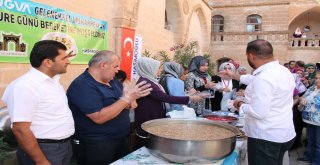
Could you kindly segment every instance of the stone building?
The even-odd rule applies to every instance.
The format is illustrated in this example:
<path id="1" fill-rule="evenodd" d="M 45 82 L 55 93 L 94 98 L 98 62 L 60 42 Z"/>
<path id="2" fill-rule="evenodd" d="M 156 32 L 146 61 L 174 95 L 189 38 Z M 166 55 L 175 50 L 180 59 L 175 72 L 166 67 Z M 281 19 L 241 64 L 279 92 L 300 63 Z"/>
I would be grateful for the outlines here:
<path id="1" fill-rule="evenodd" d="M 319 55 L 320 16 L 320 0 L 210 0 L 104 0 L 94 0 L 90 1 L 80 0 L 71 0 L 67 1 L 61 0 L 32 0 L 35 2 L 67 10 L 78 14 L 102 20 L 107 21 L 109 26 L 108 31 L 108 48 L 120 55 L 121 29 L 124 27 L 136 30 L 134 35 L 143 37 L 142 51 L 149 50 L 154 56 L 161 50 L 166 50 L 172 56 L 173 52 L 169 51 L 170 47 L 182 43 L 186 43 L 190 41 L 197 41 L 197 54 L 209 53 L 213 60 L 224 56 L 231 57 L 242 64 L 247 66 L 245 52 L 246 44 L 250 41 L 259 38 L 265 39 L 271 42 L 274 46 L 276 58 L 283 63 L 290 60 L 303 60 L 306 62 L 315 62 L 320 61 Z M 0 96 L 2 96 L 4 89 L 10 82 L 26 72 L 30 68 L 29 64 L 0 63 Z M 84 71 L 87 65 L 70 65 L 66 74 L 62 75 L 61 81 L 66 89 L 74 78 Z M 293 38 L 292 34 L 297 27 L 299 27 L 306 32 L 306 38 Z"/>
<path id="2" fill-rule="evenodd" d="M 320 19 L 319 15 L 320 11 L 320 7 L 319 0 L 227 0 L 207 0 L 208 4 L 212 7 L 212 20 L 211 43 L 210 53 L 214 59 L 225 56 L 232 58 L 244 65 L 247 65 L 245 53 L 246 45 L 249 41 L 256 39 L 265 39 L 271 42 L 274 47 L 274 55 L 282 63 L 292 60 L 302 60 L 306 62 L 316 62 L 320 61 L 320 47 L 319 43 L 320 27 Z M 293 33 L 298 26 L 306 33 L 306 38 L 293 38 Z"/>
<path id="3" fill-rule="evenodd" d="M 191 41 L 197 41 L 197 53 L 209 52 L 210 48 L 211 16 L 211 9 L 204 0 L 103 0 L 93 0 L 89 1 L 83 0 L 71 0 L 67 1 L 63 0 L 32 0 L 35 2 L 67 10 L 82 15 L 106 21 L 108 22 L 108 49 L 120 54 L 121 31 L 122 27 L 130 28 L 135 30 L 135 35 L 143 38 L 142 50 L 149 50 L 154 56 L 161 50 L 166 50 L 170 55 L 174 54 L 168 50 L 174 45 Z M 0 63 L 0 95 L 1 97 L 6 86 L 12 81 L 29 70 L 31 64 Z M 74 78 L 84 71 L 87 65 L 68 65 L 67 73 L 62 75 L 61 82 L 66 89 Z M 0 101 L 0 106 L 4 105 Z"/>

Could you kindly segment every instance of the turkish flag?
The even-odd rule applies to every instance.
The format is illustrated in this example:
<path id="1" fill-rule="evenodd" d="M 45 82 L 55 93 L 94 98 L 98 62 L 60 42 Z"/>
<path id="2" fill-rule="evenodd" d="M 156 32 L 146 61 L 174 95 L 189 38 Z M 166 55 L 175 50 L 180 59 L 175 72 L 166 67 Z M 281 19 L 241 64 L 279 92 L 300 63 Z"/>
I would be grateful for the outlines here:
<path id="1" fill-rule="evenodd" d="M 121 57 L 122 59 L 120 65 L 120 69 L 126 72 L 127 78 L 127 79 L 131 80 L 131 74 L 133 58 L 134 39 L 135 35 L 135 30 L 133 29 L 126 28 L 122 28 L 121 48 Z"/>

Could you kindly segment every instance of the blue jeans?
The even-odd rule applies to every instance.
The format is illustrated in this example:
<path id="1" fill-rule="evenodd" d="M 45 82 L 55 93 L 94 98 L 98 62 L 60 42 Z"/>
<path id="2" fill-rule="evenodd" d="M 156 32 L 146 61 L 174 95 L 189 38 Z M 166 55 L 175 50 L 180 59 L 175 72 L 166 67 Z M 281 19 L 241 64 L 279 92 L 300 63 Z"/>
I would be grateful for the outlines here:
<path id="1" fill-rule="evenodd" d="M 320 165 L 320 126 L 313 125 L 311 124 L 307 124 L 307 140 L 308 144 L 307 145 L 307 149 L 305 153 L 305 157 L 313 164 L 311 165 Z"/>
<path id="2" fill-rule="evenodd" d="M 287 142 L 283 143 L 278 143 L 265 140 L 261 139 L 252 138 L 248 137 L 248 142 L 247 146 L 248 154 L 248 164 L 251 165 L 282 165 L 284 154 L 292 145 L 294 141 L 294 138 L 291 140 Z"/>

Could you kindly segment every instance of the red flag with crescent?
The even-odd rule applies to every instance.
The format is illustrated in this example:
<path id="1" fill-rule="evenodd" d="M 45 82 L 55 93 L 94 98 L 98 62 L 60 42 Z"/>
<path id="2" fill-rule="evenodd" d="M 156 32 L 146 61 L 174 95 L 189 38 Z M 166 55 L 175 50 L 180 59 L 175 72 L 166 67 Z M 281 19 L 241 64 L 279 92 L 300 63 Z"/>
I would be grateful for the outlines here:
<path id="1" fill-rule="evenodd" d="M 122 59 L 120 65 L 120 69 L 126 72 L 127 78 L 127 79 L 131 80 L 131 75 L 133 55 L 134 44 L 135 30 L 133 29 L 126 28 L 122 28 L 121 48 L 121 57 Z"/>

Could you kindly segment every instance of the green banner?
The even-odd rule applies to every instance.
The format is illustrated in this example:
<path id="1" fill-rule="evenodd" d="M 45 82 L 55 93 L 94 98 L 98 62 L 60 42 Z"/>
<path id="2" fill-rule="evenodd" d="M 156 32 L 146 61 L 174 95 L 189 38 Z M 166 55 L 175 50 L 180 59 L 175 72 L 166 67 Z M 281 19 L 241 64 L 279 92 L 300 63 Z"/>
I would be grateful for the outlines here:
<path id="1" fill-rule="evenodd" d="M 108 29 L 108 24 L 107 22 L 80 15 L 61 9 L 25 0 L 0 0 L 0 62 L 21 63 L 29 63 L 29 55 L 34 44 L 40 40 L 56 40 L 65 44 L 69 51 L 78 54 L 71 59 L 71 64 L 86 64 L 89 60 L 97 51 L 108 48 Z"/>

